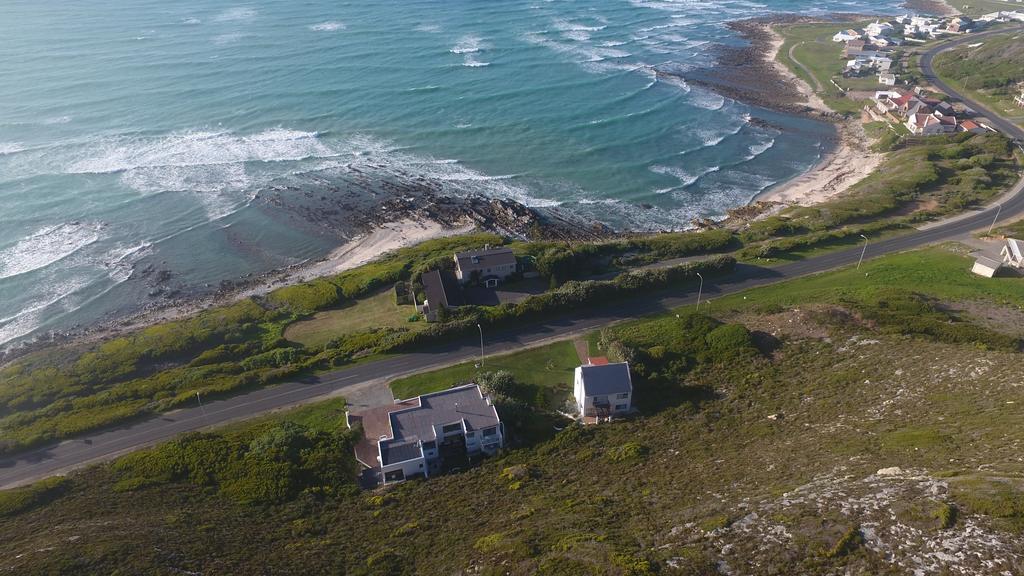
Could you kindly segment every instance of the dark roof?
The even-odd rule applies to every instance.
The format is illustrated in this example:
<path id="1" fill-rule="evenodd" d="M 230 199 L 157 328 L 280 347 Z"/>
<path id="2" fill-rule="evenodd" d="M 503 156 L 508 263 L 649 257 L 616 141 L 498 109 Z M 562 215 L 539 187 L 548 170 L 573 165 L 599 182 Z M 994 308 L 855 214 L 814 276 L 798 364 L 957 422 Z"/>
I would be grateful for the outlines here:
<path id="1" fill-rule="evenodd" d="M 404 408 L 389 413 L 390 434 L 379 441 L 382 464 L 387 465 L 422 457 L 421 443 L 436 440 L 435 428 L 450 424 L 458 424 L 467 431 L 480 430 L 498 425 L 500 420 L 495 408 L 483 395 L 478 385 L 468 384 L 401 402 Z"/>
<path id="2" fill-rule="evenodd" d="M 423 274 L 421 279 L 428 304 L 432 310 L 436 310 L 439 306 L 450 307 L 460 306 L 464 304 L 461 288 L 451 271 L 445 270 L 433 270 Z"/>
<path id="3" fill-rule="evenodd" d="M 612 364 L 579 366 L 581 373 L 585 396 L 592 396 L 631 392 L 632 388 L 629 368 L 626 362 Z"/>
<path id="4" fill-rule="evenodd" d="M 387 465 L 419 458 L 423 455 L 418 441 L 412 440 L 401 442 L 380 442 L 381 459 L 383 465 Z"/>
<path id="5" fill-rule="evenodd" d="M 456 253 L 455 257 L 461 270 L 471 270 L 498 266 L 512 264 L 516 264 L 516 258 L 510 247 L 497 248 L 471 251 Z"/>
<path id="6" fill-rule="evenodd" d="M 484 397 L 478 385 L 470 384 L 435 393 L 419 396 L 420 406 L 390 413 L 393 435 L 396 440 L 416 439 L 426 441 L 435 440 L 434 427 L 458 422 L 465 424 L 466 430 L 477 430 L 497 425 L 500 421 L 494 406 Z"/>

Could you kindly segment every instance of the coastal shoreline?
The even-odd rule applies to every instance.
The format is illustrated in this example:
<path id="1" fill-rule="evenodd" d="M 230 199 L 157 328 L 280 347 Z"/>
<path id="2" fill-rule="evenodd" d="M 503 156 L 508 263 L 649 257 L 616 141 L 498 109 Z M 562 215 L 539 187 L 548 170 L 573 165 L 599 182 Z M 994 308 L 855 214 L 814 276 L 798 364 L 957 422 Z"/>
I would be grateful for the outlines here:
<path id="1" fill-rule="evenodd" d="M 751 202 L 776 202 L 787 205 L 807 206 L 823 202 L 843 193 L 859 181 L 873 173 L 884 159 L 884 155 L 870 150 L 871 142 L 857 118 L 839 119 L 835 114 L 804 80 L 797 76 L 778 60 L 778 55 L 784 43 L 784 38 L 774 28 L 774 23 L 763 23 L 762 27 L 768 39 L 762 48 L 763 56 L 772 69 L 794 87 L 803 99 L 806 106 L 818 113 L 821 118 L 832 121 L 837 132 L 837 140 L 830 150 L 824 152 L 816 165 L 802 175 L 764 191 L 753 198 Z"/>
<path id="2" fill-rule="evenodd" d="M 489 198 L 454 199 L 437 195 L 437 190 L 426 184 L 423 191 L 402 187 L 399 194 L 378 205 L 361 209 L 362 234 L 343 241 L 325 257 L 222 282 L 221 287 L 205 290 L 157 285 L 174 295 L 141 303 L 139 310 L 100 319 L 89 327 L 41 335 L 31 342 L 0 349 L 0 365 L 40 348 L 70 344 L 86 344 L 165 322 L 181 319 L 213 307 L 227 305 L 249 297 L 261 297 L 277 288 L 343 272 L 391 251 L 435 238 L 460 234 L 476 229 L 522 238 L 533 236 L 539 226 L 544 238 L 571 241 L 605 238 L 635 231 L 613 231 L 594 222 L 584 223 L 567 214 L 530 208 L 512 200 Z M 873 172 L 882 157 L 869 151 L 867 138 L 856 120 L 840 121 L 808 85 L 776 59 L 784 40 L 772 27 L 782 23 L 822 20 L 792 15 L 779 15 L 739 21 L 728 24 L 750 45 L 723 51 L 722 60 L 706 78 L 685 78 L 724 96 L 756 106 L 831 122 L 838 133 L 817 163 L 803 174 L 755 195 L 748 203 L 729 209 L 729 218 L 712 226 L 733 226 L 788 205 L 810 205 L 828 200 Z M 263 199 L 268 210 L 295 215 L 300 220 L 337 233 L 344 228 L 329 217 L 347 206 L 313 204 L 297 209 L 288 202 L 299 194 L 274 194 L 273 190 Z M 864 15 L 835 14 L 829 19 L 855 19 Z"/>

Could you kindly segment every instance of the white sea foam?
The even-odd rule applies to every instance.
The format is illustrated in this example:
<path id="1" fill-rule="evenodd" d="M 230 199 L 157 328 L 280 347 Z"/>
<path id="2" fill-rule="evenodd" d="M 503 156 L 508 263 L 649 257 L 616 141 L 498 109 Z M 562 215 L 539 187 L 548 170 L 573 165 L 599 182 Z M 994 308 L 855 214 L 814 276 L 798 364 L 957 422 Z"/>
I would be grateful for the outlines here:
<path id="1" fill-rule="evenodd" d="M 222 132 L 198 131 L 177 132 L 161 137 L 118 137 L 102 140 L 86 151 L 83 156 L 68 164 L 64 170 L 68 173 L 113 173 L 142 168 L 206 166 L 254 161 L 266 162 L 299 160 L 306 158 L 331 156 L 334 152 L 319 140 L 317 133 L 277 128 L 246 136 Z"/>
<path id="2" fill-rule="evenodd" d="M 248 35 L 242 32 L 232 32 L 219 35 L 213 38 L 213 43 L 217 45 L 225 45 L 235 43 Z"/>
<path id="3" fill-rule="evenodd" d="M 478 52 L 484 49 L 485 46 L 483 40 L 479 36 L 473 35 L 467 35 L 460 38 L 454 47 L 450 48 L 450 52 L 454 54 L 470 54 Z"/>
<path id="4" fill-rule="evenodd" d="M 45 227 L 22 239 L 12 246 L 0 251 L 0 279 L 8 278 L 47 267 L 73 254 L 101 238 L 102 226 L 94 223 L 68 223 L 60 225 Z"/>
<path id="5" fill-rule="evenodd" d="M 19 143 L 15 142 L 0 142 L 0 156 L 14 154 L 24 151 L 26 148 Z"/>
<path id="6" fill-rule="evenodd" d="M 770 138 L 764 142 L 751 144 L 748 148 L 750 155 L 747 159 L 749 160 L 757 157 L 773 147 L 775 143 L 774 139 Z"/>
<path id="7" fill-rule="evenodd" d="M 72 122 L 72 117 L 65 115 L 63 116 L 53 117 L 45 119 L 41 122 L 45 125 L 51 125 L 66 124 Z"/>
<path id="8" fill-rule="evenodd" d="M 346 25 L 343 23 L 338 21 L 326 21 L 318 24 L 310 25 L 309 29 L 313 31 L 324 32 L 331 32 L 345 29 Z"/>
<path id="9" fill-rule="evenodd" d="M 87 277 L 78 275 L 47 283 L 41 285 L 39 295 L 20 309 L 17 314 L 0 319 L 0 344 L 8 342 L 15 339 L 32 333 L 45 321 L 67 312 L 74 305 L 61 305 L 66 299 L 89 285 L 90 281 Z M 58 310 L 52 309 L 59 306 Z"/>
<path id="10" fill-rule="evenodd" d="M 659 165 L 655 165 L 648 168 L 652 172 L 667 175 L 677 178 L 680 182 L 679 188 L 684 188 L 694 183 L 704 176 L 718 171 L 722 168 L 716 165 L 704 168 L 696 173 L 692 173 L 679 167 Z"/>
<path id="11" fill-rule="evenodd" d="M 442 31 L 441 25 L 435 24 L 428 24 L 424 23 L 426 24 L 421 24 L 414 27 L 414 30 L 417 31 L 429 33 L 438 33 Z"/>
<path id="12" fill-rule="evenodd" d="M 193 25 L 197 25 L 202 23 L 202 22 L 199 18 L 193 17 L 187 17 L 189 18 L 184 18 L 181 22 L 183 23 L 181 24 Z"/>
<path id="13" fill-rule="evenodd" d="M 707 110 L 714 111 L 720 110 L 726 103 L 726 99 L 722 96 L 716 93 L 706 90 L 700 90 L 692 93 L 688 102 L 695 107 Z"/>
<path id="14" fill-rule="evenodd" d="M 246 21 L 251 20 L 256 17 L 257 12 L 254 8 L 246 7 L 234 7 L 226 10 L 217 15 L 214 19 L 219 22 L 223 22 Z"/>
<path id="15" fill-rule="evenodd" d="M 490 62 L 486 62 L 478 61 L 469 56 L 464 59 L 463 66 L 468 67 L 474 68 L 479 67 L 486 67 L 490 65 Z"/>

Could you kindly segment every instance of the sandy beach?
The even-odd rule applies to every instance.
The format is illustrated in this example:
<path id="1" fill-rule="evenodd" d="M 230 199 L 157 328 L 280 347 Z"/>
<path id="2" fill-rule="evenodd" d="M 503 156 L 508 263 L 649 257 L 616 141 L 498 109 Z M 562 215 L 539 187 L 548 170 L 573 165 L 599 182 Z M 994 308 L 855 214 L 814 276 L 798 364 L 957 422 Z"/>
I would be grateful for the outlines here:
<path id="1" fill-rule="evenodd" d="M 871 174 L 883 160 L 884 155 L 870 151 L 870 142 L 858 118 L 835 123 L 838 136 L 837 145 L 822 157 L 818 164 L 803 175 L 760 194 L 753 200 L 778 202 L 789 205 L 809 205 L 825 201 L 848 190 L 852 185 Z M 770 38 L 764 57 L 769 65 L 781 76 L 787 79 L 797 90 L 808 107 L 825 116 L 832 117 L 834 113 L 804 80 L 799 78 L 776 58 L 785 40 L 769 25 L 764 25 L 765 30 Z"/>

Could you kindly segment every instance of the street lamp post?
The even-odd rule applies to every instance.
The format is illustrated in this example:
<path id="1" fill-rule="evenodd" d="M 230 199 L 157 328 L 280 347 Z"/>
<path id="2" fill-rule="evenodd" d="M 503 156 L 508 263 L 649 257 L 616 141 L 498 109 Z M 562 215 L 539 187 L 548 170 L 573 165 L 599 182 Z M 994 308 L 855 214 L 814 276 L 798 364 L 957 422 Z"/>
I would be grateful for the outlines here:
<path id="1" fill-rule="evenodd" d="M 207 427 L 209 424 L 205 410 L 205 408 L 202 403 L 199 391 L 196 391 L 196 395 L 198 404 L 201 412 L 204 423 Z"/>
<path id="2" fill-rule="evenodd" d="M 479 367 L 482 368 L 484 361 L 484 344 L 482 328 L 478 322 L 477 326 L 480 336 L 480 358 Z"/>
<path id="3" fill-rule="evenodd" d="M 863 246 L 862 252 L 858 261 L 857 267 L 858 271 L 860 267 L 866 252 L 866 250 L 868 243 L 868 239 L 865 235 L 861 234 L 860 235 L 865 241 L 864 248 Z"/>
<path id="4" fill-rule="evenodd" d="M 1001 204 L 997 204 L 997 211 L 988 231 L 988 234 L 991 234 L 992 230 L 993 230 L 995 225 L 998 220 L 1001 210 Z"/>
<path id="5" fill-rule="evenodd" d="M 704 281 L 703 277 L 700 272 L 696 272 L 700 280 L 698 291 L 696 306 L 697 311 L 699 311 L 700 302 L 702 293 L 703 281 Z"/>

